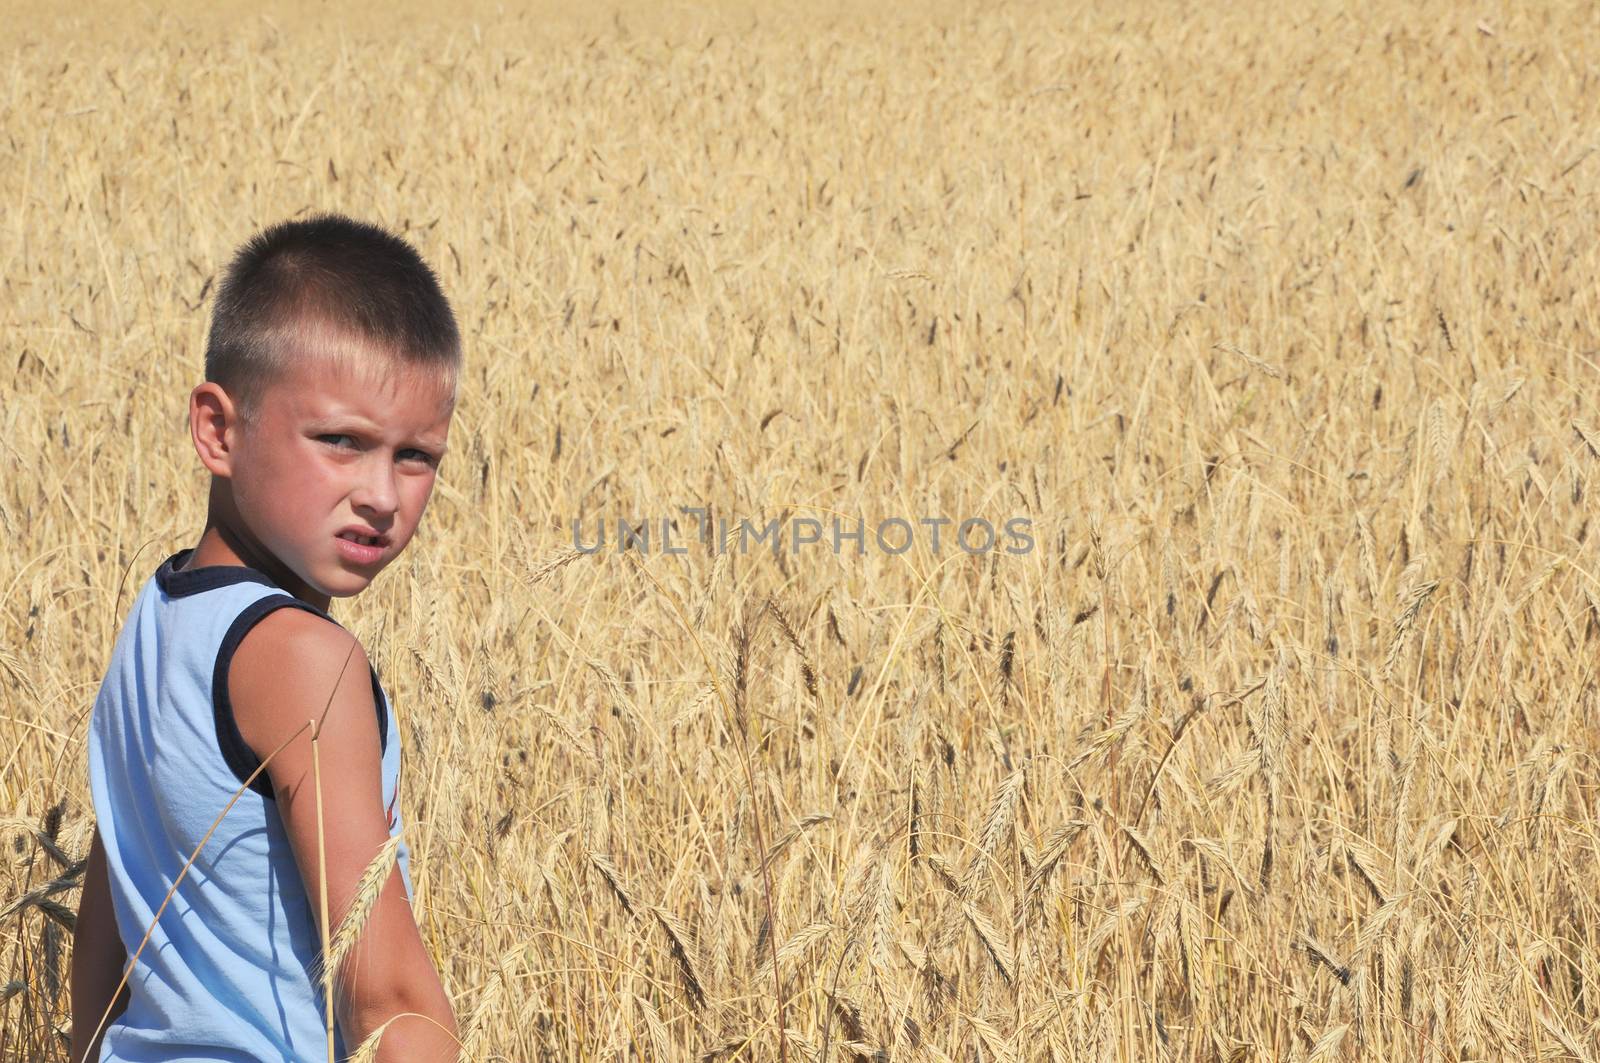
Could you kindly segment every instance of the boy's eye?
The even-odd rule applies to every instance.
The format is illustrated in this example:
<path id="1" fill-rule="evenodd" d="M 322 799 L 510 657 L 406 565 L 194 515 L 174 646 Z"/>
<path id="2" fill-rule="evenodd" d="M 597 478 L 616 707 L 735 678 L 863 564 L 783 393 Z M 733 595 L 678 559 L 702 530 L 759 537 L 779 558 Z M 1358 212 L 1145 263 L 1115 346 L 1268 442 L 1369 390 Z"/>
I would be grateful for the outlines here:
<path id="1" fill-rule="evenodd" d="M 329 433 L 316 436 L 317 440 L 327 443 L 337 449 L 352 449 L 355 444 L 355 437 L 348 434 L 338 433 Z M 420 461 L 432 466 L 438 464 L 438 460 L 430 453 L 416 448 L 407 448 L 399 453 L 402 460 L 411 461 Z"/>

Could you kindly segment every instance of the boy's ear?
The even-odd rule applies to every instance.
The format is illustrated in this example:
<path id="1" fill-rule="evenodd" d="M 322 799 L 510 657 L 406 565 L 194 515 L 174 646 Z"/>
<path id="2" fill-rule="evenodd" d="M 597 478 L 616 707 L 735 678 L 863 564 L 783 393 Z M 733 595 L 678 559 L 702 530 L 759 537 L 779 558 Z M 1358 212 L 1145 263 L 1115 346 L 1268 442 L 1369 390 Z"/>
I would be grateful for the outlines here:
<path id="1" fill-rule="evenodd" d="M 232 400 L 218 383 L 206 381 L 195 387 L 191 392 L 189 404 L 189 419 L 192 440 L 202 463 L 213 475 L 225 478 L 231 477 L 232 458 L 240 426 L 237 410 Z"/>

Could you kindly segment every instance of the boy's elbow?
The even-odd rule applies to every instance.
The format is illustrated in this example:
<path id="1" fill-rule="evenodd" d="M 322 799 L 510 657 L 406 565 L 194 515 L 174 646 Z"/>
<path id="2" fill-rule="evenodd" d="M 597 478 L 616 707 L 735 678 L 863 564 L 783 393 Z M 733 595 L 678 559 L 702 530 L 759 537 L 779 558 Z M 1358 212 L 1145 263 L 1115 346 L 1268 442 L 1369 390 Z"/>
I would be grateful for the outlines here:
<path id="1" fill-rule="evenodd" d="M 387 986 L 372 985 L 363 990 L 347 990 L 344 1011 L 353 1025 L 369 1032 L 377 1029 L 394 1016 L 414 1012 L 452 1026 L 454 1022 L 453 1011 L 436 977 L 429 979 L 430 984 L 398 983 Z"/>
<path id="2" fill-rule="evenodd" d="M 459 1034 L 452 1006 L 432 965 L 409 976 L 378 980 L 369 979 L 344 992 L 341 1025 L 347 1046 L 352 1051 L 381 1030 L 377 1060 L 383 1063 L 393 1060 L 416 1060 L 420 1063 L 456 1063 L 459 1059 Z"/>
<path id="3" fill-rule="evenodd" d="M 419 1063 L 455 1063 L 460 1059 L 455 1017 L 437 968 L 415 922 L 412 908 L 402 897 L 398 883 L 392 876 L 342 962 L 335 985 L 337 1015 L 346 1045 L 352 1053 L 376 1033 L 381 1033 L 375 1063 L 398 1063 L 415 1060 Z"/>

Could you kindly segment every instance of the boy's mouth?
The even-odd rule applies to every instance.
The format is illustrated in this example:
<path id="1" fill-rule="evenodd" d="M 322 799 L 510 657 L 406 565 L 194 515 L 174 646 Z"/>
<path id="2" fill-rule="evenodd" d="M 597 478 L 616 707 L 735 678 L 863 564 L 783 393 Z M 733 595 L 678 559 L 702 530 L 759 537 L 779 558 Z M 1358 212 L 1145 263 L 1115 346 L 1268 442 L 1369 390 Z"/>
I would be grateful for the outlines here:
<path id="1" fill-rule="evenodd" d="M 382 547 L 388 545 L 388 537 L 366 529 L 352 528 L 346 528 L 337 533 L 337 537 L 365 545 Z"/>

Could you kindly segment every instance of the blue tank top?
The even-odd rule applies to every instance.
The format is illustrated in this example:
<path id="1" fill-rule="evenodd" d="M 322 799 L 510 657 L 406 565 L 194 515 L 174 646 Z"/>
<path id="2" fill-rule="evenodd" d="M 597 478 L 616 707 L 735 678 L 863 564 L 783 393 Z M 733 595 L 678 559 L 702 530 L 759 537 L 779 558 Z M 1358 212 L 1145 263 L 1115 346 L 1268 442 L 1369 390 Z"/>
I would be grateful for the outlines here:
<path id="1" fill-rule="evenodd" d="M 233 653 L 250 627 L 277 608 L 301 608 L 332 620 L 327 613 L 286 593 L 263 573 L 244 566 L 210 566 L 178 572 L 192 548 L 170 555 L 142 587 L 116 640 L 109 666 L 94 703 L 87 741 L 90 786 L 119 934 L 131 959 L 186 860 L 260 761 L 239 734 L 229 699 L 226 678 Z M 221 819 L 161 914 L 128 979 L 130 999 L 124 1012 L 107 1023 L 99 1060 L 103 1063 L 216 1063 L 220 1061 L 295 1063 L 328 1058 L 323 992 L 310 975 L 321 945 L 314 914 L 315 894 L 305 888 L 273 796 L 271 780 L 263 770 Z M 373 669 L 371 679 L 382 750 L 382 797 L 392 835 L 401 830 L 398 790 L 400 751 L 396 717 Z M 412 900 L 408 846 L 402 841 L 396 855 L 408 902 Z M 335 1024 L 335 1058 L 344 1061 L 348 1051 Z"/>

